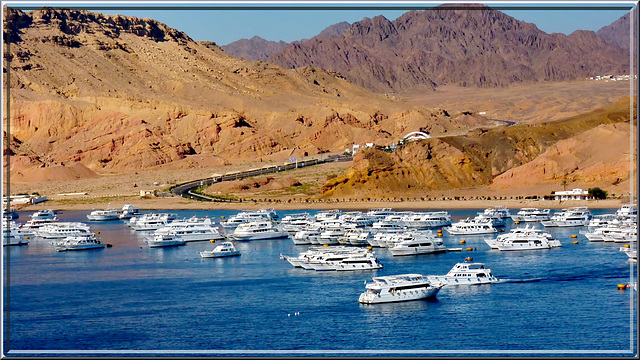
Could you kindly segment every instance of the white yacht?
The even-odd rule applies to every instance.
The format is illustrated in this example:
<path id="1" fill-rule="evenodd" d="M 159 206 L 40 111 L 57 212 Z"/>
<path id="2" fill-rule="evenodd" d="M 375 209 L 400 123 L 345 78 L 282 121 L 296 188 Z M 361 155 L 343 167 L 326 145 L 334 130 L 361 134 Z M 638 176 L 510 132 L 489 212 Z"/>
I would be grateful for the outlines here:
<path id="1" fill-rule="evenodd" d="M 263 221 L 273 221 L 273 219 L 270 215 L 270 213 L 264 210 L 258 211 L 244 211 L 232 216 L 228 219 L 221 222 L 222 227 L 227 231 L 230 232 L 235 229 L 242 224 L 247 224 L 252 222 Z"/>
<path id="2" fill-rule="evenodd" d="M 314 243 L 319 244 L 319 238 L 323 230 L 320 227 L 308 226 L 294 233 L 291 237 L 294 244 L 299 245 L 306 245 Z"/>
<path id="3" fill-rule="evenodd" d="M 603 232 L 602 237 L 603 241 L 608 242 L 616 242 L 620 243 L 629 242 L 637 242 L 638 238 L 637 227 L 635 224 L 631 226 L 621 226 L 617 229 L 604 234 Z"/>
<path id="4" fill-rule="evenodd" d="M 308 225 L 313 218 L 309 213 L 300 213 L 298 214 L 292 214 L 284 216 L 280 222 L 280 224 L 283 230 L 289 233 L 295 233 Z"/>
<path id="5" fill-rule="evenodd" d="M 34 235 L 46 239 L 60 239 L 72 236 L 87 234 L 91 232 L 89 225 L 79 222 L 53 222 L 55 223 L 50 223 L 38 228 L 39 229 L 34 230 Z"/>
<path id="6" fill-rule="evenodd" d="M 507 207 L 505 206 L 499 207 L 501 206 L 494 206 L 496 207 L 486 209 L 482 212 L 477 215 L 474 219 L 481 220 L 487 220 L 491 221 L 492 225 L 495 227 L 505 226 L 507 221 L 511 216 Z"/>
<path id="7" fill-rule="evenodd" d="M 335 209 L 331 210 L 327 210 L 319 211 L 315 216 L 315 220 L 318 222 L 322 222 L 326 220 L 336 220 L 342 215 L 342 211 Z"/>
<path id="8" fill-rule="evenodd" d="M 620 221 L 617 215 L 613 214 L 601 214 L 599 215 L 593 215 L 591 219 L 588 224 L 589 229 L 590 228 L 594 228 L 603 227 L 607 225 L 620 223 Z"/>
<path id="9" fill-rule="evenodd" d="M 164 227 L 171 222 L 176 218 L 175 214 L 163 213 L 147 213 L 141 216 L 135 216 L 130 219 L 129 224 L 131 229 L 137 231 L 154 231 L 163 227 Z"/>
<path id="10" fill-rule="evenodd" d="M 201 241 L 221 240 L 225 238 L 214 225 L 209 218 L 200 219 L 196 218 L 191 218 L 191 219 L 179 221 L 174 221 L 161 228 L 155 230 L 155 234 L 163 234 L 172 233 L 180 237 L 184 242 Z"/>
<path id="11" fill-rule="evenodd" d="M 403 239 L 394 246 L 388 248 L 393 256 L 415 255 L 420 254 L 446 252 L 447 250 L 442 241 L 432 234 L 428 233 L 405 233 Z"/>
<path id="12" fill-rule="evenodd" d="M 431 212 L 415 212 L 404 215 L 401 219 L 402 223 L 408 228 L 415 229 L 428 229 L 443 226 L 447 226 L 451 224 L 451 219 L 449 213 L 445 211 L 435 211 Z"/>
<path id="13" fill-rule="evenodd" d="M 381 232 L 389 231 L 406 230 L 407 228 L 402 222 L 398 221 L 393 221 L 385 219 L 373 223 L 371 228 L 375 231 L 383 231 Z"/>
<path id="14" fill-rule="evenodd" d="M 379 269 L 382 268 L 382 264 L 377 261 L 377 257 L 372 252 L 360 250 L 361 251 L 354 251 L 338 253 L 327 253 L 311 259 L 308 264 L 311 268 L 317 271 L 340 271 L 363 270 Z"/>
<path id="15" fill-rule="evenodd" d="M 619 209 L 616 211 L 615 215 L 619 217 L 620 218 L 631 218 L 635 220 L 637 220 L 637 205 L 635 204 L 631 204 L 627 205 L 624 205 Z"/>
<path id="16" fill-rule="evenodd" d="M 366 215 L 372 218 L 377 220 L 381 220 L 385 218 L 386 216 L 391 215 L 395 213 L 391 208 L 374 208 L 367 211 Z"/>
<path id="17" fill-rule="evenodd" d="M 199 253 L 202 258 L 213 258 L 220 257 L 237 256 L 241 255 L 240 252 L 235 245 L 231 242 L 226 241 L 217 246 L 211 251 L 203 251 Z"/>
<path id="18" fill-rule="evenodd" d="M 497 229 L 492 225 L 492 221 L 488 219 L 481 220 L 468 218 L 455 223 L 451 224 L 451 226 L 444 229 L 452 235 L 475 235 L 496 233 Z"/>
<path id="19" fill-rule="evenodd" d="M 503 251 L 518 250 L 527 250 L 548 249 L 562 246 L 560 242 L 552 237 L 550 233 L 537 229 L 527 227 L 525 228 L 520 228 L 512 229 L 509 233 L 500 235 L 495 240 L 485 239 L 485 241 L 491 248 Z"/>
<path id="20" fill-rule="evenodd" d="M 57 220 L 56 216 L 55 211 L 47 209 L 49 210 L 44 210 L 38 211 L 31 215 L 31 219 L 34 220 L 47 220 L 51 222 Z"/>
<path id="21" fill-rule="evenodd" d="M 384 303 L 417 300 L 435 297 L 444 284 L 440 283 L 434 283 L 429 278 L 419 274 L 402 274 L 398 275 L 374 277 L 372 283 L 365 283 L 366 291 L 359 296 L 358 302 L 366 304 Z"/>
<path id="22" fill-rule="evenodd" d="M 149 247 L 161 247 L 176 246 L 185 245 L 186 242 L 174 233 L 154 233 L 154 235 L 150 238 L 147 241 Z"/>
<path id="23" fill-rule="evenodd" d="M 511 219 L 514 221 L 531 222 L 546 220 L 550 219 L 550 209 L 527 208 L 523 208 L 515 215 L 511 215 Z"/>
<path id="24" fill-rule="evenodd" d="M 566 209 L 559 213 L 553 215 L 549 220 L 545 220 L 541 221 L 541 224 L 546 227 L 563 227 L 580 226 L 584 226 L 588 225 L 591 218 L 591 214 L 587 207 L 574 207 Z"/>
<path id="25" fill-rule="evenodd" d="M 120 216 L 118 217 L 121 219 L 129 219 L 133 217 L 134 216 L 139 214 L 139 208 L 132 206 L 134 205 L 127 204 L 122 207 Z"/>
<path id="26" fill-rule="evenodd" d="M 106 246 L 92 233 L 88 233 L 90 234 L 85 234 L 73 236 L 68 237 L 61 241 L 55 244 L 55 250 L 59 252 L 64 251 L 89 250 L 88 249 L 104 248 Z"/>
<path id="27" fill-rule="evenodd" d="M 3 226 L 2 230 L 3 246 L 26 245 L 29 243 L 28 239 L 14 229 L 17 229 L 17 225 L 12 222 L 10 231 L 7 231 L 7 228 Z"/>
<path id="28" fill-rule="evenodd" d="M 95 210 L 86 216 L 91 221 L 99 221 L 118 220 L 122 214 L 122 210 L 118 209 L 110 208 L 102 210 Z"/>
<path id="29" fill-rule="evenodd" d="M 429 276 L 429 278 L 435 282 L 442 282 L 447 285 L 472 285 L 496 283 L 500 281 L 494 276 L 493 277 L 491 270 L 485 268 L 483 263 L 463 262 L 465 263 L 457 263 L 445 276 Z"/>
<path id="30" fill-rule="evenodd" d="M 346 244 L 357 246 L 370 246 L 369 240 L 373 238 L 374 234 L 370 231 L 358 230 L 351 230 L 346 232 L 344 236 Z"/>
<path id="31" fill-rule="evenodd" d="M 280 226 L 271 221 L 257 221 L 244 224 L 240 224 L 234 231 L 231 237 L 237 240 L 262 240 L 280 238 L 288 237 L 288 233 L 282 230 Z"/>

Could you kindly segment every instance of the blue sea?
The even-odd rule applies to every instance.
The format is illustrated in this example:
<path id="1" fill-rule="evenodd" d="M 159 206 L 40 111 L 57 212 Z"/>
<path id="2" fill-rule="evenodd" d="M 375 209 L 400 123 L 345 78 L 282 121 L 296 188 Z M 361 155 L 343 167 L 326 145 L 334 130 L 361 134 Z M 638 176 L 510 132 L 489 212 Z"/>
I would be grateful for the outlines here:
<path id="1" fill-rule="evenodd" d="M 104 243 L 113 244 L 110 248 L 73 252 L 55 252 L 51 241 L 31 238 L 28 246 L 4 247 L 5 286 L 4 291 L 4 352 L 9 356 L 163 356 L 480 356 L 608 356 L 633 357 L 637 352 L 637 295 L 633 289 L 618 290 L 618 284 L 629 284 L 637 275 L 636 268 L 616 243 L 591 243 L 579 232 L 583 227 L 547 229 L 564 245 L 558 249 L 505 252 L 490 249 L 481 236 L 449 236 L 445 230 L 443 240 L 448 247 L 473 247 L 473 251 L 394 257 L 385 248 L 373 248 L 384 269 L 348 272 L 319 272 L 294 268 L 278 255 L 295 255 L 309 248 L 286 239 L 238 242 L 240 257 L 201 259 L 199 252 L 216 246 L 208 242 L 190 242 L 186 246 L 148 249 L 143 237 L 128 228 L 124 221 L 90 222 Z M 433 300 L 366 305 L 356 302 L 365 282 L 376 276 L 409 273 L 443 275 L 468 256 L 487 265 L 502 282 L 491 285 L 444 287 Z M 239 211 L 205 210 L 178 210 L 178 217 L 208 216 L 218 221 Z M 64 211 L 57 214 L 60 221 L 86 221 L 87 211 Z M 454 221 L 475 214 L 483 209 L 449 210 Z M 18 223 L 28 221 L 30 213 L 21 211 Z M 616 209 L 592 210 L 593 214 L 613 213 Z M 313 210 L 277 211 L 281 217 L 287 214 Z M 506 231 L 515 225 L 509 221 Z"/>

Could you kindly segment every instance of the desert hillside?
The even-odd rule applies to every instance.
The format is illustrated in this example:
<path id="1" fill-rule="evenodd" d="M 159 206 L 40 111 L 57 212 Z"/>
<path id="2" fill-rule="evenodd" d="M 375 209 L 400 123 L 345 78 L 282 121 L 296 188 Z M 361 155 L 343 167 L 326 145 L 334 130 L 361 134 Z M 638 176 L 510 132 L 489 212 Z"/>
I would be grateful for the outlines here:
<path id="1" fill-rule="evenodd" d="M 442 137 L 410 142 L 391 154 L 377 149 L 366 150 L 356 155 L 353 164 L 342 176 L 329 180 L 323 188 L 323 198 L 337 197 L 384 198 L 392 194 L 412 196 L 450 189 L 467 189 L 487 187 L 494 189 L 516 189 L 540 184 L 561 183 L 563 179 L 573 186 L 598 186 L 609 187 L 629 180 L 629 97 L 614 104 L 589 113 L 546 124 L 525 125 L 479 130 L 462 136 Z"/>
<path id="2" fill-rule="evenodd" d="M 12 170 L 18 172 L 34 167 L 45 168 L 78 162 L 95 172 L 133 171 L 171 164 L 182 167 L 212 166 L 257 159 L 288 159 L 294 152 L 300 156 L 342 151 L 353 143 L 397 141 L 407 130 L 424 129 L 435 134 L 467 126 L 463 119 L 444 115 L 447 111 L 407 103 L 365 90 L 328 71 L 307 67 L 288 71 L 264 62 L 252 62 L 230 56 L 212 43 L 192 41 L 187 35 L 151 19 L 105 15 L 86 11 L 45 9 L 26 13 L 9 9 L 6 13 L 5 40 L 9 38 L 10 70 L 11 102 L 10 115 L 11 151 L 16 155 Z M 187 161 L 194 154 L 203 159 L 201 164 Z"/>

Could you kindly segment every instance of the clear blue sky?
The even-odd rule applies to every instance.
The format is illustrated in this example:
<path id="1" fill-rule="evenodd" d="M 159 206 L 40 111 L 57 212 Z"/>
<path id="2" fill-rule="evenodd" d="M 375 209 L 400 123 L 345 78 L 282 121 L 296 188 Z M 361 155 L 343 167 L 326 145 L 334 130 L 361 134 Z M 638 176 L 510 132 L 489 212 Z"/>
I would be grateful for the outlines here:
<path id="1" fill-rule="evenodd" d="M 391 21 L 408 10 L 395 10 L 384 9 L 385 6 L 409 6 L 400 2 L 389 2 L 385 4 L 369 5 L 364 2 L 360 4 L 349 4 L 353 6 L 378 6 L 378 9 L 338 10 L 228 10 L 188 9 L 187 6 L 244 6 L 256 4 L 215 4 L 193 5 L 176 2 L 170 5 L 183 7 L 186 9 L 156 10 L 147 9 L 125 10 L 129 6 L 147 7 L 160 6 L 151 1 L 148 5 L 144 3 L 114 4 L 105 5 L 117 9 L 100 10 L 101 3 L 90 4 L 92 10 L 110 14 L 118 14 L 131 16 L 152 18 L 184 32 L 195 40 L 206 40 L 215 42 L 220 46 L 244 38 L 250 38 L 256 35 L 268 40 L 289 42 L 315 36 L 326 27 L 342 21 L 353 23 L 367 17 L 382 15 Z M 624 10 L 571 10 L 543 9 L 542 6 L 551 7 L 565 5 L 560 3 L 548 4 L 496 3 L 486 2 L 487 5 L 498 8 L 506 6 L 529 6 L 537 9 L 517 10 L 500 10 L 516 19 L 536 24 L 538 28 L 548 33 L 558 32 L 568 34 L 576 30 L 596 30 L 611 23 L 628 12 Z M 292 2 L 288 4 L 272 4 L 266 3 L 261 6 L 288 6 L 295 8 L 312 5 L 319 6 L 324 5 L 297 3 Z M 615 4 L 605 1 L 598 4 L 590 4 L 582 6 L 618 6 L 631 7 L 633 3 Z M 79 6 L 87 2 L 73 4 L 69 1 L 62 3 L 47 2 L 46 6 Z M 25 2 L 7 3 L 19 7 L 24 4 L 33 6 L 43 2 Z M 434 6 L 438 4 L 425 3 L 425 6 Z"/>

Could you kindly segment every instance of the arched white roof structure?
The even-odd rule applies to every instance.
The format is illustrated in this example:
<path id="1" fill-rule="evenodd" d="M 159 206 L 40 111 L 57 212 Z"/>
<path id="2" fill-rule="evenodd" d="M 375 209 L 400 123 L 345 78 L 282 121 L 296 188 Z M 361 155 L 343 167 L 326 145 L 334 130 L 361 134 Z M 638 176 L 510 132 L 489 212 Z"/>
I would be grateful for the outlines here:
<path id="1" fill-rule="evenodd" d="M 415 131 L 410 133 L 409 133 L 403 137 L 403 140 L 406 141 L 421 140 L 430 138 L 432 137 L 428 134 L 424 132 L 420 131 Z"/>

